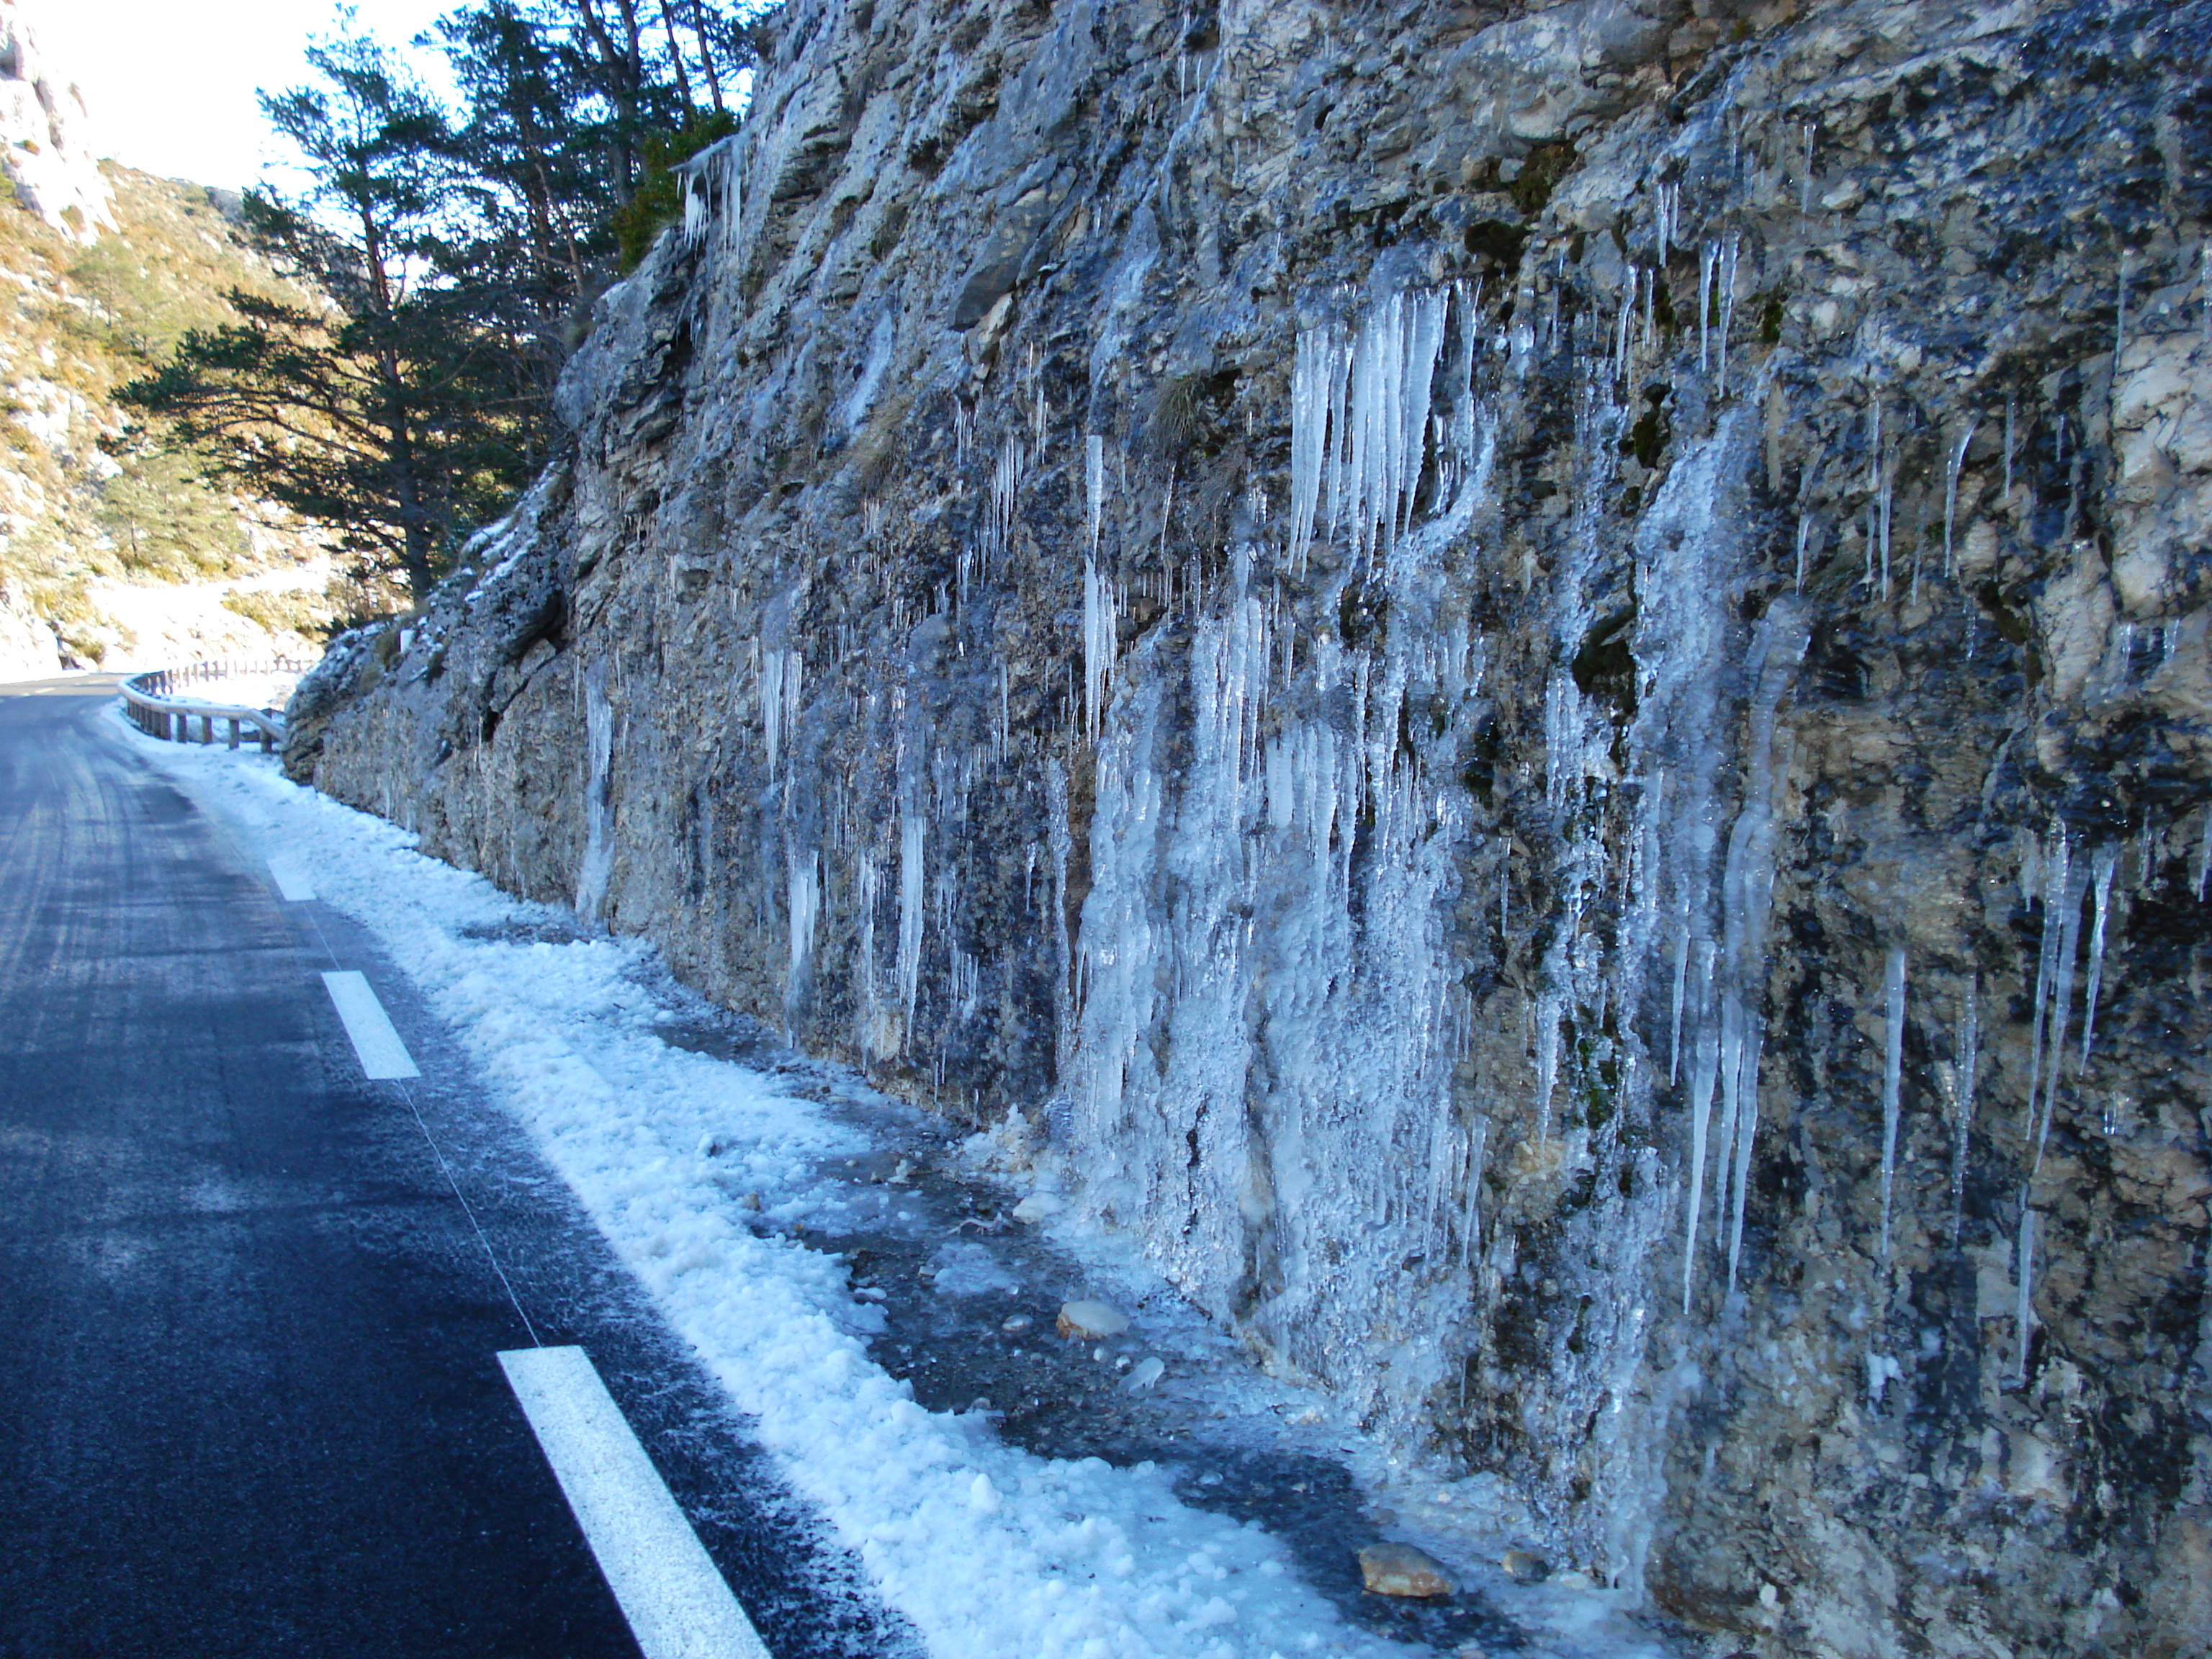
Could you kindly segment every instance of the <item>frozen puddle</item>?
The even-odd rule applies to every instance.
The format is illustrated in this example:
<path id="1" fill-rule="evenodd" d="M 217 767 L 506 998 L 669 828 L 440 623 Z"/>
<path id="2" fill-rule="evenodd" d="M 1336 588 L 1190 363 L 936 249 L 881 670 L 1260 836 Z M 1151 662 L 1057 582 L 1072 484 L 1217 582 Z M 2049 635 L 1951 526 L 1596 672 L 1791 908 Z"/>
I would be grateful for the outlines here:
<path id="1" fill-rule="evenodd" d="M 1109 1237 L 1083 1231 L 1032 1196 L 1008 1137 L 963 1137 L 836 1068 L 805 1060 L 679 985 L 640 942 L 592 937 L 568 912 L 524 902 L 413 850 L 411 836 L 287 782 L 265 757 L 203 752 L 142 738 L 118 718 L 116 736 L 184 783 L 260 857 L 290 856 L 315 871 L 316 897 L 368 927 L 452 1030 L 494 1099 L 517 1118 L 742 1411 L 788 1480 L 863 1563 L 880 1593 L 944 1659 L 1263 1659 L 1269 1655 L 1525 1654 L 1568 1659 L 1657 1659 L 1678 1650 L 1594 1589 L 1515 1583 L 1497 1563 L 1526 1524 L 1486 1481 L 1389 1465 L 1319 1397 L 1268 1379 Z M 1448 1601 L 1413 1602 L 1364 1594 L 1355 1552 L 1384 1538 L 1415 1542 L 1446 1564 L 1462 1587 Z M 1054 1329 L 1063 1303 L 1103 1300 L 1131 1320 L 1120 1334 L 1070 1340 Z"/>

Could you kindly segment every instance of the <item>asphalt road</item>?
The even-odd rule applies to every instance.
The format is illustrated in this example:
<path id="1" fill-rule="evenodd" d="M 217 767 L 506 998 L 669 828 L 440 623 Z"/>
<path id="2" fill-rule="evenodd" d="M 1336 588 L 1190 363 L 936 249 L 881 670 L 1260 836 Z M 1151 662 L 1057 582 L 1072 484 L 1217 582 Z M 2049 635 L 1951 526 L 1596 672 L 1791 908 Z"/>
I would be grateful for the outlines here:
<path id="1" fill-rule="evenodd" d="M 484 1105 L 459 1057 L 364 935 L 319 903 L 283 902 L 266 871 L 134 752 L 104 687 L 77 681 L 0 697 L 0 1656 L 607 1656 L 641 1652 L 496 1358 L 535 1343 L 581 1346 L 776 1659 L 910 1651 L 911 1638 L 769 1474 L 731 1412 L 517 1132 Z M 319 975 L 362 972 L 422 1073 L 412 1081 L 370 1080 Z"/>

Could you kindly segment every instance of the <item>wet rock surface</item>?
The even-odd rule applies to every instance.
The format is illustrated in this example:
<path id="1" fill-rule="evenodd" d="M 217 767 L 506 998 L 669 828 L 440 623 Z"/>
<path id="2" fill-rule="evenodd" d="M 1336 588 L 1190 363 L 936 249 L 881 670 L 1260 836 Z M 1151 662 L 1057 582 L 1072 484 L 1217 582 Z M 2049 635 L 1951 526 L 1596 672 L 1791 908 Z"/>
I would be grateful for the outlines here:
<path id="1" fill-rule="evenodd" d="M 963 1129 L 1024 1119 L 1072 1216 L 1123 1237 L 1219 1331 L 1339 1401 L 1381 1447 L 1520 1492 L 1551 1584 L 1595 1580 L 1757 1654 L 2194 1652 L 2212 1616 L 2212 1306 L 2206 1297 L 2212 985 L 2212 19 L 2201 3 L 1439 6 L 798 4 L 699 236 L 672 237 L 608 300 L 563 388 L 574 444 L 413 629 L 344 640 L 295 702 L 288 767 L 518 890 L 655 939 L 684 976 Z M 1083 1275 L 1009 1268 L 1023 1295 L 935 1293 L 996 1212 L 955 1211 L 927 1242 L 852 1237 L 918 1391 L 1162 1456 L 1187 1358 L 1168 1346 L 1064 1345 L 1052 1329 Z M 1328 1547 L 1353 1603 L 1361 1528 L 1337 1515 Z"/>

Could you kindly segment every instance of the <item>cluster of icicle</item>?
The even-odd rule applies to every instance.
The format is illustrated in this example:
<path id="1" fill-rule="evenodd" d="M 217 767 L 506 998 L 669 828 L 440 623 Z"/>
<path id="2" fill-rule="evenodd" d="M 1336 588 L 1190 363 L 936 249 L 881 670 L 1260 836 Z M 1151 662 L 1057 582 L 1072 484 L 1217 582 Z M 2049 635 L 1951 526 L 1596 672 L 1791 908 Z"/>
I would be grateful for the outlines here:
<path id="1" fill-rule="evenodd" d="M 741 159 L 738 147 L 740 135 L 733 134 L 709 145 L 672 169 L 681 179 L 683 191 L 683 218 L 681 234 L 685 248 L 696 251 L 706 244 L 711 234 L 724 251 L 734 246 L 741 220 Z"/>
<path id="2" fill-rule="evenodd" d="M 1104 444 L 1086 446 L 1085 720 L 1099 734 L 1091 868 L 1075 972 L 1082 994 L 1069 1139 L 1092 1210 L 1135 1231 L 1156 1260 L 1204 1304 L 1229 1312 L 1256 1250 L 1279 1283 L 1258 1316 L 1298 1363 L 1328 1372 L 1328 1353 L 1359 1354 L 1378 1328 L 1438 1329 L 1449 1316 L 1448 1273 L 1472 1249 L 1486 1125 L 1453 1111 L 1452 1075 L 1468 1043 L 1470 1009 L 1443 933 L 1470 817 L 1467 793 L 1441 760 L 1466 743 L 1481 671 L 1463 623 L 1439 612 L 1442 561 L 1485 490 L 1492 444 L 1474 394 L 1477 314 L 1465 290 L 1445 289 L 1387 300 L 1357 325 L 1328 324 L 1300 340 L 1293 415 L 1294 501 L 1276 556 L 1292 568 L 1304 562 L 1323 509 L 1350 556 L 1389 587 L 1395 625 L 1370 647 L 1300 632 L 1256 540 L 1233 547 L 1231 577 L 1181 633 L 1149 632 L 1141 671 L 1115 678 L 1116 590 L 1106 568 Z M 1448 729 L 1407 749 L 1401 735 L 1411 701 L 1447 710 Z M 1427 1351 L 1393 1380 L 1415 1395 L 1443 1356 Z M 1418 1277 L 1396 1270 L 1409 1255 L 1431 1264 Z"/>

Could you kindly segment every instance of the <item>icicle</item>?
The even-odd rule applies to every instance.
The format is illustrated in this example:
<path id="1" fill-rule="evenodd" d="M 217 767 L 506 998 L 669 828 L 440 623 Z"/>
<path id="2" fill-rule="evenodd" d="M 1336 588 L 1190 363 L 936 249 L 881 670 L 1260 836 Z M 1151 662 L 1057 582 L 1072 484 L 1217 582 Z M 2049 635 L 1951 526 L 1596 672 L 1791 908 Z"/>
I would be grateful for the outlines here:
<path id="1" fill-rule="evenodd" d="M 1883 1133 L 1881 1151 L 1881 1210 L 1880 1258 L 1887 1262 L 1891 1257 L 1891 1217 L 1896 1146 L 1899 1120 L 1902 1060 L 1905 1030 L 1906 957 L 1905 945 L 1898 943 L 1889 949 L 1887 968 L 1887 1022 L 1883 1094 Z"/>
<path id="2" fill-rule="evenodd" d="M 1964 996 L 1956 1060 L 1942 1073 L 1948 1085 L 1953 1113 L 1953 1142 L 1950 1180 L 1954 1247 L 1962 1241 L 1964 1190 L 1978 1066 L 1978 976 L 1974 975 Z"/>
<path id="3" fill-rule="evenodd" d="M 1690 1188 L 1686 1200 L 1682 1289 L 1683 1313 L 1690 1311 L 1706 1159 L 1709 1116 L 1718 1067 L 1717 1044 L 1710 1030 L 1701 1033 L 1692 1061 L 1690 1087 L 1691 1128 L 1692 1132 Z"/>
<path id="4" fill-rule="evenodd" d="M 1540 1147 L 1548 1142 L 1551 1107 L 1557 1083 L 1561 1012 L 1552 993 L 1540 996 L 1536 1006 L 1535 1054 L 1538 1099 L 1538 1124 L 1536 1144 Z"/>
<path id="5" fill-rule="evenodd" d="M 1668 1081 L 1672 1086 L 1678 1073 L 1691 943 L 1689 913 L 1691 896 L 1686 886 L 1680 896 L 1675 926 Z"/>
<path id="6" fill-rule="evenodd" d="M 1711 315 L 1711 294 L 1717 258 L 1717 247 L 1709 240 L 1701 246 L 1698 287 L 1699 369 L 1701 373 L 1710 372 L 1710 343 Z"/>
<path id="7" fill-rule="evenodd" d="M 1336 331 L 1298 329 L 1298 358 L 1290 377 L 1290 537 L 1285 545 L 1293 568 L 1305 569 L 1305 550 L 1314 539 L 1314 514 L 1321 503 L 1321 483 L 1329 446 L 1329 419 L 1336 380 Z"/>
<path id="8" fill-rule="evenodd" d="M 986 526 L 984 572 L 987 576 L 1003 567 L 1012 548 L 1024 457 L 1019 438 L 1009 435 L 1004 441 L 994 464 L 991 501 Z"/>
<path id="9" fill-rule="evenodd" d="M 742 215 L 741 185 L 735 135 L 707 148 L 673 169 L 682 179 L 684 192 L 681 237 L 686 250 L 696 250 L 707 241 L 710 228 L 715 231 L 720 246 L 725 252 L 735 246 Z"/>
<path id="10" fill-rule="evenodd" d="M 761 657 L 761 703 L 768 771 L 772 781 L 777 775 L 784 738 L 795 732 L 800 712 L 804 665 L 803 655 L 796 648 L 770 648 Z"/>
<path id="11" fill-rule="evenodd" d="M 2015 1322 L 2017 1352 L 2014 1382 L 2023 1387 L 2027 1380 L 2033 1315 L 2032 1304 L 2036 1212 L 2028 1207 L 2027 1193 L 2023 1189 L 2016 1256 L 2017 1296 Z"/>
<path id="12" fill-rule="evenodd" d="M 878 898 L 879 874 L 874 848 L 866 846 L 858 853 L 855 866 L 854 904 L 858 923 L 858 957 L 864 1043 L 873 1052 L 874 1015 L 878 1006 L 875 955 L 875 911 Z"/>
<path id="13" fill-rule="evenodd" d="M 1731 1298 L 1735 1292 L 1747 1199 L 1748 1179 L 1759 1120 L 1758 1082 L 1759 1061 L 1763 1048 L 1763 1031 L 1755 1025 L 1739 1039 L 1735 1057 L 1734 1091 L 1737 1098 L 1732 1110 L 1735 1126 L 1728 1258 L 1727 1287 Z"/>
<path id="14" fill-rule="evenodd" d="M 2014 464 L 2016 434 L 2016 403 L 2013 398 L 2008 397 L 2005 406 L 2003 449 L 2003 495 L 2006 505 L 2009 507 L 2014 487 Z"/>
<path id="15" fill-rule="evenodd" d="M 1801 595 L 1803 592 L 1813 524 L 1809 516 L 1801 514 L 1796 532 L 1794 591 Z"/>
<path id="16" fill-rule="evenodd" d="M 2209 889 L 2212 889 L 2212 805 L 2203 809 L 2203 824 L 2198 845 L 2193 855 L 2190 869 L 2190 879 L 2200 904 L 2206 901 Z"/>
<path id="17" fill-rule="evenodd" d="M 1948 580 L 1954 576 L 1954 529 L 1959 489 L 1964 462 L 1978 424 L 1978 416 L 1970 415 L 1949 455 L 1946 482 L 1944 531 L 1944 574 Z"/>
<path id="18" fill-rule="evenodd" d="M 1084 704 L 1085 731 L 1095 740 L 1101 731 L 1108 680 L 1117 647 L 1118 603 L 1112 581 L 1091 563 L 1086 563 L 1084 576 L 1084 607 L 1085 676 Z"/>
<path id="19" fill-rule="evenodd" d="M 2111 891 L 2118 859 L 2118 848 L 2100 848 L 2093 857 L 2094 879 L 2094 919 L 2089 951 L 2089 970 L 2085 999 L 2081 1062 L 2085 1069 L 2090 1058 L 2098 1000 L 2101 985 Z"/>
<path id="20" fill-rule="evenodd" d="M 1729 338 L 1732 331 L 1741 235 L 1731 231 L 1722 244 L 1718 277 L 1719 289 L 1718 328 L 1717 344 L 1717 396 L 1726 398 Z"/>
<path id="21" fill-rule="evenodd" d="M 813 951 L 822 897 L 820 854 L 811 849 L 802 855 L 795 848 L 787 852 L 789 940 L 789 959 L 786 993 L 787 1024 Z"/>
<path id="22" fill-rule="evenodd" d="M 2023 863 L 2022 888 L 2033 888 L 2042 909 L 2042 927 L 2031 1010 L 2031 1051 L 2025 1133 L 2033 1139 L 2040 1086 L 2051 988 L 2056 976 L 2056 962 L 2059 936 L 2055 917 L 2067 882 L 2071 847 L 2061 830 L 2054 849 L 2044 856 L 2043 866 L 2032 875 Z"/>
<path id="23" fill-rule="evenodd" d="M 2051 994 L 2048 1030 L 2041 1047 L 2049 1064 L 2043 1078 L 2043 1100 L 2034 1141 L 2033 1168 L 2039 1168 L 2054 1117 L 2069 1019 L 2082 902 L 2088 878 L 2063 857 L 2054 868 L 2044 920 L 2048 945 L 2054 903 L 2057 910 L 2057 933 L 2054 955 L 2056 971 Z"/>
<path id="24" fill-rule="evenodd" d="M 1882 464 L 1884 446 L 1881 397 L 1878 387 L 1871 391 L 1869 411 L 1868 445 L 1869 468 L 1868 479 L 1869 501 L 1866 530 L 1866 580 L 1869 595 L 1877 591 L 1877 559 L 1882 550 L 1879 523 L 1883 472 Z M 1886 598 L 1887 587 L 1886 557 L 1880 565 L 1879 592 Z"/>
<path id="25" fill-rule="evenodd" d="M 1802 128 L 1802 161 L 1801 179 L 1801 214 L 1809 216 L 1812 211 L 1814 181 L 1814 125 L 1807 122 Z"/>
<path id="26" fill-rule="evenodd" d="M 921 963 L 925 912 L 924 894 L 926 817 L 909 811 L 901 815 L 900 926 L 897 971 L 906 1042 L 911 1042 Z"/>
<path id="27" fill-rule="evenodd" d="M 1889 597 L 1892 587 L 1891 539 L 1895 471 L 1893 440 L 1885 435 L 1880 459 L 1880 478 L 1877 499 L 1878 510 L 1881 593 L 1885 600 Z"/>

